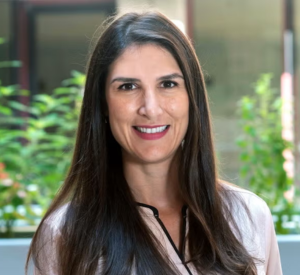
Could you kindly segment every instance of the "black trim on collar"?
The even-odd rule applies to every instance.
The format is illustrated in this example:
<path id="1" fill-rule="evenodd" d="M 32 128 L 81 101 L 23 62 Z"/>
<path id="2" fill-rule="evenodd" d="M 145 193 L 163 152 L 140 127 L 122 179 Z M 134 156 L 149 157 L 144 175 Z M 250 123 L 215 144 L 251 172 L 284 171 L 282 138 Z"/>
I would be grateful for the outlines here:
<path id="1" fill-rule="evenodd" d="M 142 207 L 145 207 L 151 209 L 153 211 L 153 215 L 156 217 L 159 217 L 159 213 L 158 209 L 150 205 L 149 205 L 142 203 L 138 203 L 136 204 Z"/>
<path id="2" fill-rule="evenodd" d="M 176 246 L 165 226 L 159 217 L 159 213 L 158 209 L 150 205 L 149 205 L 142 203 L 137 203 L 139 206 L 151 209 L 153 212 L 153 214 L 158 222 L 169 241 L 173 248 L 176 253 L 181 260 L 189 275 L 193 275 L 189 268 L 185 262 L 184 256 L 185 244 L 185 235 L 186 225 L 187 209 L 187 205 L 183 205 L 181 213 L 182 213 L 183 221 L 182 237 L 180 250 L 182 250 L 183 251 L 179 251 Z"/>
<path id="3" fill-rule="evenodd" d="M 153 214 L 155 217 L 159 217 L 159 212 L 157 208 L 153 206 L 146 204 L 137 202 L 137 205 L 143 207 L 148 208 L 152 210 Z M 181 212 L 183 217 L 186 218 L 186 215 L 188 207 L 187 205 L 183 205 Z"/>

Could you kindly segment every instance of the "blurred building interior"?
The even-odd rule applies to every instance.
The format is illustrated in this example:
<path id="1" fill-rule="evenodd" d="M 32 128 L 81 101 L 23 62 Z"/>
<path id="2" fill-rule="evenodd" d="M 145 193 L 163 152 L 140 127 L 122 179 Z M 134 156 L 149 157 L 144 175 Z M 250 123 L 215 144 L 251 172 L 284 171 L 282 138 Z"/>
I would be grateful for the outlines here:
<path id="1" fill-rule="evenodd" d="M 209 0 L 83 0 L 1 0 L 0 5 L 0 37 L 7 39 L 8 43 L 1 45 L 0 60 L 21 60 L 23 65 L 20 69 L 0 68 L 1 81 L 6 85 L 18 83 L 25 89 L 29 89 L 33 94 L 42 93 L 49 93 L 70 75 L 71 70 L 85 71 L 88 55 L 101 30 L 101 26 L 107 17 L 128 9 L 132 10 L 154 8 L 160 10 L 180 25 L 192 40 L 204 72 L 212 111 L 216 145 L 221 177 L 232 182 L 238 182 L 238 149 L 234 142 L 239 133 L 236 114 L 236 103 L 241 96 L 253 93 L 253 84 L 262 73 L 273 73 L 273 86 L 280 92 L 282 73 L 286 71 L 285 60 L 287 53 L 284 41 L 285 31 L 289 30 L 292 35 L 291 54 L 293 84 L 292 91 L 294 99 L 294 138 L 299 152 L 299 79 L 299 62 L 296 62 L 300 55 L 300 2 L 289 0 Z M 299 154 L 298 152 L 296 172 L 299 171 Z"/>

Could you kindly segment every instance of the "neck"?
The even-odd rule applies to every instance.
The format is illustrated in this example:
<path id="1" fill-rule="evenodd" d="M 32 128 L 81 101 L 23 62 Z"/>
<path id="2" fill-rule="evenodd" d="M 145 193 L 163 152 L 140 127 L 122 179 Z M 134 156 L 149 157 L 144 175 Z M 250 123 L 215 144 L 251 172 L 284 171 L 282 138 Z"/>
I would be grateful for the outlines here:
<path id="1" fill-rule="evenodd" d="M 123 163 L 124 175 L 136 201 L 145 204 L 151 205 L 163 211 L 172 211 L 181 209 L 183 202 L 179 190 L 178 169 L 179 151 L 173 159 L 164 161 L 157 163 L 141 163 L 127 158 L 123 156 Z"/>

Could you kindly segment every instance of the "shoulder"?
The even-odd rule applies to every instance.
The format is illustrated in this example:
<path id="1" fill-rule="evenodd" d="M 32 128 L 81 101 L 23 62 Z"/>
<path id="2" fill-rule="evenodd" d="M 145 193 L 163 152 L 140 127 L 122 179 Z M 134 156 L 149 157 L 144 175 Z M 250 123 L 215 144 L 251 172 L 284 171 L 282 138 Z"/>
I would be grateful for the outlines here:
<path id="1" fill-rule="evenodd" d="M 264 219 L 265 217 L 270 215 L 270 211 L 269 208 L 264 200 L 252 192 L 244 189 L 233 184 L 223 181 L 221 181 L 220 184 L 225 192 L 229 201 L 231 198 L 232 207 L 235 208 L 239 208 L 235 210 L 240 210 L 240 204 L 243 204 L 244 208 L 246 208 L 253 219 L 256 220 Z"/>
<path id="2" fill-rule="evenodd" d="M 270 247 L 276 242 L 274 227 L 271 213 L 265 201 L 255 194 L 251 192 L 226 182 L 222 182 L 221 184 L 226 195 L 226 199 L 229 200 L 229 205 L 228 209 L 230 210 L 232 218 L 238 228 L 237 232 L 234 226 L 232 227 L 237 237 L 243 244 L 250 254 L 256 258 L 260 259 L 267 264 Z M 259 266 L 259 268 L 263 268 L 263 266 Z"/>
<path id="3" fill-rule="evenodd" d="M 279 252 L 272 216 L 269 208 L 263 199 L 251 192 L 229 183 L 225 182 L 221 182 L 222 190 L 226 195 L 226 199 L 229 200 L 232 198 L 233 203 L 229 203 L 232 216 L 236 223 L 240 232 L 236 237 L 240 239 L 247 250 L 254 258 L 259 260 L 257 266 L 258 270 L 258 274 L 277 275 L 282 275 Z"/>
<path id="4" fill-rule="evenodd" d="M 230 213 L 234 221 L 237 225 L 242 235 L 243 239 L 249 239 L 258 238 L 265 239 L 267 233 L 273 226 L 273 219 L 269 208 L 265 201 L 254 193 L 234 185 L 226 182 L 221 183 L 226 197 L 225 202 L 228 206 L 227 209 L 232 213 Z"/>
<path id="5" fill-rule="evenodd" d="M 61 226 L 63 222 L 67 212 L 69 205 L 68 203 L 67 203 L 55 210 L 51 213 L 44 219 L 42 227 L 47 231 L 51 231 L 53 233 L 60 233 Z"/>
<path id="6" fill-rule="evenodd" d="M 68 206 L 68 204 L 65 204 L 47 215 L 47 213 L 45 217 L 40 224 L 36 233 L 35 239 L 31 245 L 33 252 L 32 256 L 34 260 L 34 274 L 59 274 L 57 269 L 58 265 L 59 253 L 57 245 L 57 242 L 61 236 L 61 231 L 60 229 L 64 219 Z"/>

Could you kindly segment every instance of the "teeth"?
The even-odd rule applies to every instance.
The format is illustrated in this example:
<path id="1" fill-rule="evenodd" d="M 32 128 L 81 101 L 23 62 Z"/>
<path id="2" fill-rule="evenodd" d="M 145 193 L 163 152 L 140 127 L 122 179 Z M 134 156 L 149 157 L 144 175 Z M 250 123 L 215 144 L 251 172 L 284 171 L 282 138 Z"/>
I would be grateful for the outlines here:
<path id="1" fill-rule="evenodd" d="M 143 133 L 149 133 L 147 134 L 154 133 L 162 132 L 167 128 L 167 124 L 166 126 L 163 126 L 154 128 L 150 128 L 136 127 L 135 128 L 139 131 Z"/>

